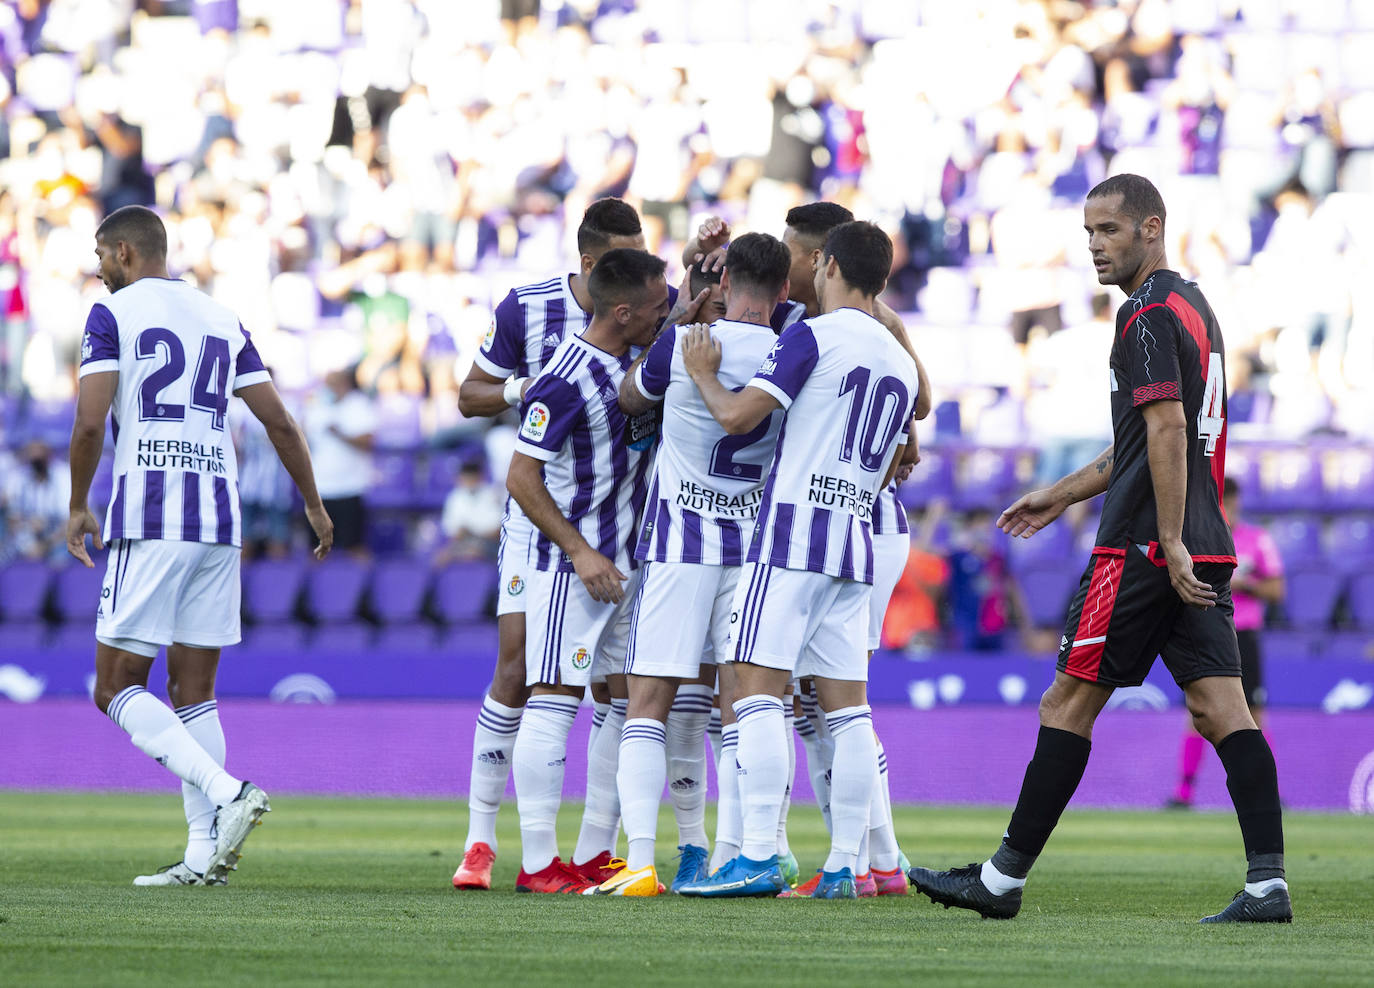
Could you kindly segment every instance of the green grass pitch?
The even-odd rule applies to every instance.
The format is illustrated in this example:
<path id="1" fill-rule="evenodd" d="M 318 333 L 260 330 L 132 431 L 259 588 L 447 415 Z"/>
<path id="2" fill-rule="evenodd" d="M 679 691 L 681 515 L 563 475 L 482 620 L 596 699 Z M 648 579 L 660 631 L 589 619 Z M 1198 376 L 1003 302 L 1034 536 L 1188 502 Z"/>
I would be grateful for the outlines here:
<path id="1" fill-rule="evenodd" d="M 1292 927 L 1199 927 L 1196 919 L 1225 905 L 1242 880 L 1238 829 L 1228 814 L 1068 812 L 1034 874 L 1020 918 L 1002 923 L 933 905 L 922 896 L 841 902 L 755 900 L 609 899 L 514 894 L 519 846 L 513 806 L 502 808 L 496 891 L 458 893 L 448 886 L 461 849 L 466 807 L 454 802 L 273 796 L 274 810 L 246 846 L 246 858 L 227 889 L 130 887 L 132 876 L 178 858 L 183 834 L 179 796 L 0 793 L 0 985 L 306 984 L 459 985 L 568 983 L 637 984 L 909 983 L 1014 985 L 1115 984 L 1374 984 L 1374 819 L 1290 813 L 1287 862 L 1297 919 Z M 897 824 L 904 848 L 915 862 L 946 867 L 986 856 L 1006 822 L 1001 809 L 898 808 Z M 789 832 L 805 873 L 821 862 L 825 835 L 814 805 L 795 807 Z M 570 848 L 578 817 L 569 806 L 560 819 L 563 848 Z M 660 868 L 670 880 L 673 846 L 661 840 Z M 676 836 L 670 813 L 664 812 L 659 833 Z"/>

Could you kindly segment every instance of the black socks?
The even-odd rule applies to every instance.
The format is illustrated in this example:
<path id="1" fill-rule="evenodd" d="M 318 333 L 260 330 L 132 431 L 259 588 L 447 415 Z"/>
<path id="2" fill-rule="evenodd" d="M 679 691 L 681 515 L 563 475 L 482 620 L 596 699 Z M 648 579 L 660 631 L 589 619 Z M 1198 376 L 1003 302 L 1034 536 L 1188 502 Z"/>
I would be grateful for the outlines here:
<path id="1" fill-rule="evenodd" d="M 1247 882 L 1257 882 L 1284 877 L 1282 816 L 1274 758 L 1267 741 L 1259 729 L 1234 731 L 1215 746 L 1227 774 L 1227 785 L 1236 810 L 1248 863 Z"/>
<path id="2" fill-rule="evenodd" d="M 1039 731 L 1035 752 L 1027 767 L 1020 793 L 1002 844 L 992 859 L 992 864 L 1001 873 L 1013 878 L 1024 878 L 1044 846 L 1082 778 L 1091 748 L 1090 740 L 1068 731 L 1042 726 Z"/>

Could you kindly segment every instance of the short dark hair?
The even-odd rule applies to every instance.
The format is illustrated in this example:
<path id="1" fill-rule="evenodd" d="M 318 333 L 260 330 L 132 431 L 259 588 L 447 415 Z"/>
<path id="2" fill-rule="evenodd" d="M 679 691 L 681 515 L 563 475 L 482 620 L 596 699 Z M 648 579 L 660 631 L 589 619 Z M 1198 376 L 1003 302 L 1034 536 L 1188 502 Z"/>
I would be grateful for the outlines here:
<path id="1" fill-rule="evenodd" d="M 583 254 L 609 247 L 611 236 L 634 236 L 642 233 L 640 217 L 634 208 L 621 199 L 610 197 L 596 200 L 585 209 L 577 234 L 578 251 Z"/>
<path id="2" fill-rule="evenodd" d="M 814 246 L 819 247 L 833 229 L 840 225 L 854 221 L 854 215 L 850 210 L 836 203 L 821 201 L 797 206 L 790 209 L 786 215 L 786 225 L 794 230 L 798 236 L 813 242 Z"/>
<path id="3" fill-rule="evenodd" d="M 141 256 L 154 259 L 165 258 L 167 253 L 167 234 L 163 222 L 154 211 L 142 205 L 129 205 L 117 209 L 108 215 L 97 228 L 96 238 L 109 244 L 123 241 L 132 244 Z"/>
<path id="4" fill-rule="evenodd" d="M 1118 195 L 1122 197 L 1122 211 L 1138 226 L 1150 216 L 1158 216 L 1162 229 L 1166 219 L 1166 209 L 1160 193 L 1151 181 L 1139 175 L 1128 173 L 1124 173 L 1108 178 L 1091 189 L 1086 198 L 1090 199 Z"/>
<path id="5" fill-rule="evenodd" d="M 595 312 L 601 313 L 623 302 L 638 301 L 649 281 L 664 275 L 667 266 L 663 260 L 645 251 L 629 248 L 618 248 L 607 251 L 596 263 L 588 279 L 587 286 L 593 301 Z"/>
<path id="6" fill-rule="evenodd" d="M 791 264 L 791 256 L 786 246 L 776 238 L 764 233 L 748 233 L 733 241 L 727 251 L 725 267 L 730 273 L 732 284 L 756 288 L 767 294 L 774 295 L 781 291 L 788 278 Z"/>
<path id="7" fill-rule="evenodd" d="M 689 273 L 689 293 L 694 298 L 703 290 L 720 283 L 722 271 L 720 267 L 704 268 L 707 261 L 705 258 L 693 264 Z"/>
<path id="8" fill-rule="evenodd" d="M 891 240 L 886 233 L 873 223 L 862 221 L 855 221 L 840 225 L 830 232 L 822 249 L 822 263 L 827 263 L 830 258 L 835 258 L 845 282 L 868 296 L 877 296 L 884 288 L 892 266 L 893 252 Z"/>

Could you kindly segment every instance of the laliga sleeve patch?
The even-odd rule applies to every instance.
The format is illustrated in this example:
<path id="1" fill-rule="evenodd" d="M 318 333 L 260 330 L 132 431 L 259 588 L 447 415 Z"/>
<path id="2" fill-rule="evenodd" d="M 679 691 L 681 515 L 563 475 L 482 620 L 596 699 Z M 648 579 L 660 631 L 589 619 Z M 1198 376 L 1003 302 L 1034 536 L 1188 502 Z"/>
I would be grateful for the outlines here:
<path id="1" fill-rule="evenodd" d="M 547 405 L 542 402 L 537 401 L 530 404 L 525 416 L 520 432 L 520 437 L 535 443 L 543 442 L 551 417 L 550 411 Z"/>
<path id="2" fill-rule="evenodd" d="M 497 325 L 494 315 L 482 341 L 480 348 L 483 352 L 489 351 L 494 343 Z"/>

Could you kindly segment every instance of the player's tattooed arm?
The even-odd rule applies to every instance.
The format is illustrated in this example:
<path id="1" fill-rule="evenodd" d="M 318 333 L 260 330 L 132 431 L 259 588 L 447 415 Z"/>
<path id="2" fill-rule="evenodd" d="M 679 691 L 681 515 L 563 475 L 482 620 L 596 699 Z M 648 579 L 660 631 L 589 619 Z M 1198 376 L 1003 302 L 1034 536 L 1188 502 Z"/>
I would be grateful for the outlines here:
<path id="1" fill-rule="evenodd" d="M 651 409 L 657 402 L 641 393 L 638 384 L 638 371 L 651 349 L 645 348 L 627 370 L 619 386 L 619 406 L 626 415 L 632 416 L 641 414 Z"/>
<path id="2" fill-rule="evenodd" d="M 109 413 L 117 389 L 119 376 L 117 372 L 90 373 L 80 380 L 75 417 L 69 450 L 70 486 L 69 516 L 66 528 L 68 553 L 88 567 L 94 566 L 85 545 L 85 538 L 88 533 L 96 550 L 103 549 L 99 525 L 88 507 L 89 490 L 102 453 L 105 433 L 105 420 Z"/>
<path id="3" fill-rule="evenodd" d="M 746 433 L 755 428 L 775 410 L 781 407 L 776 397 L 759 388 L 747 386 L 737 392 L 726 389 L 719 381 L 718 375 L 722 354 L 721 344 L 714 339 L 707 325 L 697 324 L 688 328 L 682 342 L 682 355 L 685 368 L 700 392 L 709 412 L 728 434 L 735 435 Z"/>
<path id="4" fill-rule="evenodd" d="M 617 604 L 623 597 L 623 583 L 626 579 L 611 560 L 590 546 L 574 525 L 563 516 L 544 484 L 541 461 L 517 450 L 513 455 L 507 475 L 507 489 L 529 519 L 565 553 L 571 561 L 577 574 L 594 600 Z"/>
<path id="5" fill-rule="evenodd" d="M 1089 464 L 1058 481 L 1050 487 L 1030 492 L 1019 499 L 1005 510 L 997 520 L 997 526 L 1010 536 L 1028 538 L 1057 519 L 1071 504 L 1096 496 L 1106 490 L 1114 460 L 1114 446 L 1109 446 Z"/>

